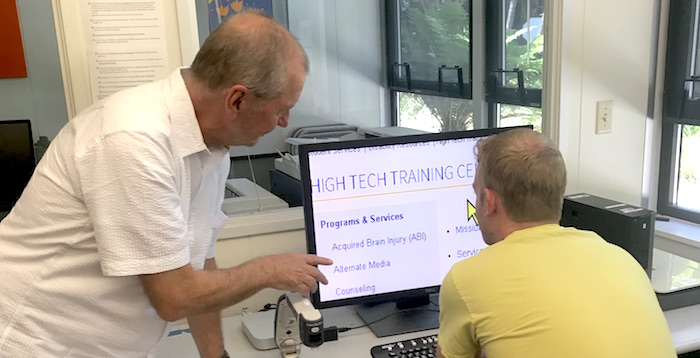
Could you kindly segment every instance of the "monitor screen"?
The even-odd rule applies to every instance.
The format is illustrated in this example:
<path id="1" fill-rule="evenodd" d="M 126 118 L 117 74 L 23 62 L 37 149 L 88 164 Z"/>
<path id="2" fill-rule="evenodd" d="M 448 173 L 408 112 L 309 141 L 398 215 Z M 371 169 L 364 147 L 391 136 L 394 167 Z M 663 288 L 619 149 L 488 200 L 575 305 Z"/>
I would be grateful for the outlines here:
<path id="1" fill-rule="evenodd" d="M 33 139 L 31 129 L 31 125 L 29 120 L 16 120 L 4 121 L 0 120 L 0 174 L 0 211 L 9 211 L 20 196 L 31 176 L 35 166 Z"/>
<path id="2" fill-rule="evenodd" d="M 319 267 L 330 283 L 321 286 L 312 298 L 317 309 L 351 304 L 386 301 L 438 292 L 443 279 L 453 264 L 478 252 L 485 247 L 474 213 L 475 195 L 472 185 L 476 171 L 475 145 L 480 138 L 497 133 L 504 128 L 334 142 L 300 146 L 300 166 L 303 191 L 308 252 L 333 259 L 333 265 Z"/>

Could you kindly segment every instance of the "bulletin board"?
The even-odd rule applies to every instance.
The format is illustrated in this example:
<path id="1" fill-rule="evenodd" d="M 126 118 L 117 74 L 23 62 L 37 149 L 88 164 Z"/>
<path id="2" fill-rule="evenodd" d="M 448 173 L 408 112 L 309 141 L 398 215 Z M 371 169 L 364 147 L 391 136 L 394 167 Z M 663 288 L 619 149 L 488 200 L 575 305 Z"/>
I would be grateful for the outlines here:
<path id="1" fill-rule="evenodd" d="M 27 77 L 27 72 L 21 34 L 17 9 L 17 5 L 15 0 L 2 0 L 0 3 L 0 34 L 3 34 L 3 43 L 0 47 L 0 78 L 12 78 Z"/>
<path id="2" fill-rule="evenodd" d="M 221 22 L 230 17 L 245 9 L 252 8 L 258 9 L 266 13 L 270 16 L 273 16 L 272 10 L 273 8 L 272 0 L 208 0 L 209 28 L 211 33 Z"/>
<path id="3" fill-rule="evenodd" d="M 180 40 L 187 44 L 193 42 L 189 37 L 198 38 L 196 27 L 189 26 L 195 17 L 194 10 L 188 10 L 195 3 L 191 0 L 52 0 L 63 80 L 69 119 L 92 104 L 118 90 L 161 79 L 183 64 Z M 182 50 L 192 51 L 190 45 Z"/>

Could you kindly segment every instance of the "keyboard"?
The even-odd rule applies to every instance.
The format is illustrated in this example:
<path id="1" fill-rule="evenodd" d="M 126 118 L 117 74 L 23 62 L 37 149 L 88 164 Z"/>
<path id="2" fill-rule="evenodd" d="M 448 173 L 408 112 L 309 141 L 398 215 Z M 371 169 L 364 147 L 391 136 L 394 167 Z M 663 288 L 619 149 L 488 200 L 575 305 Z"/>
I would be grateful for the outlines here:
<path id="1" fill-rule="evenodd" d="M 437 344 L 437 335 L 431 335 L 422 337 L 378 345 L 371 348 L 371 356 L 374 358 L 386 358 L 390 357 L 403 358 L 433 358 L 436 356 Z"/>

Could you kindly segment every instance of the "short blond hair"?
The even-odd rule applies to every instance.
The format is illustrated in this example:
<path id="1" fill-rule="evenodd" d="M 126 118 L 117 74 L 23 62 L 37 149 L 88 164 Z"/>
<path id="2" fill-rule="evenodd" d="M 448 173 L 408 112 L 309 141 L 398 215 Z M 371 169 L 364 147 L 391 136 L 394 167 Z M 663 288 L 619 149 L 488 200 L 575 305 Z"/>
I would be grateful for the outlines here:
<path id="1" fill-rule="evenodd" d="M 511 130 L 480 140 L 475 147 L 479 177 L 483 183 L 482 188 L 489 188 L 495 191 L 501 198 L 510 218 L 516 222 L 560 221 L 564 194 L 567 180 L 565 163 L 560 152 L 551 141 L 539 133 L 529 129 L 520 128 Z"/>
<path id="2" fill-rule="evenodd" d="M 301 59 L 308 74 L 309 68 L 308 57 L 296 38 L 283 26 L 259 10 L 251 9 L 242 12 L 228 19 L 217 27 L 205 41 L 191 65 L 191 71 L 198 80 L 206 84 L 210 90 L 219 90 L 238 84 L 245 86 L 258 96 L 267 100 L 279 97 L 287 83 L 290 61 Z"/>

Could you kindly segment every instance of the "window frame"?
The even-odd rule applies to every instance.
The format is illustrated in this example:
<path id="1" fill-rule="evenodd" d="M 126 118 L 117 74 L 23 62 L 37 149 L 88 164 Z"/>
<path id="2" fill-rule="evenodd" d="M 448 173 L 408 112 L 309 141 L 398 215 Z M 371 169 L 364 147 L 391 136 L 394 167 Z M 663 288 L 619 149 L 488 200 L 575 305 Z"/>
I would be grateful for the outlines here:
<path id="1" fill-rule="evenodd" d="M 518 88 L 507 87 L 502 85 L 504 73 L 508 72 L 512 72 L 516 69 L 503 68 L 505 53 L 504 40 L 505 36 L 503 22 L 503 0 L 487 0 L 485 13 L 486 17 L 486 67 L 485 71 L 486 83 L 486 101 L 490 104 L 503 104 L 538 108 L 542 108 L 542 89 L 528 88 L 524 86 L 524 78 L 521 82 L 522 87 Z M 494 111 L 498 110 L 497 106 L 489 106 L 494 107 Z M 496 119 L 495 115 L 490 117 Z"/>
<path id="2" fill-rule="evenodd" d="M 696 82 L 690 81 L 691 76 L 699 76 L 700 72 L 695 73 L 695 58 L 698 48 L 697 37 L 700 24 L 700 0 L 675 0 L 670 2 L 668 37 L 666 58 L 661 141 L 657 209 L 657 213 L 700 224 L 700 212 L 685 208 L 672 204 L 673 188 L 676 182 L 680 167 L 679 150 L 682 125 L 689 125 L 700 126 L 700 97 L 690 98 L 693 86 L 700 86 L 700 78 Z"/>

